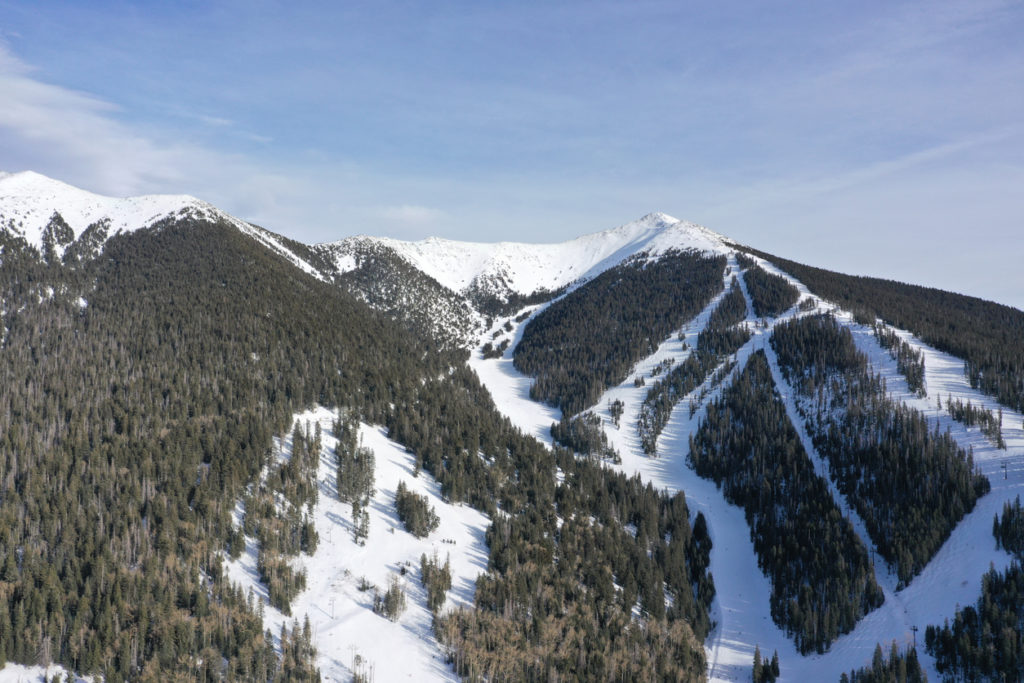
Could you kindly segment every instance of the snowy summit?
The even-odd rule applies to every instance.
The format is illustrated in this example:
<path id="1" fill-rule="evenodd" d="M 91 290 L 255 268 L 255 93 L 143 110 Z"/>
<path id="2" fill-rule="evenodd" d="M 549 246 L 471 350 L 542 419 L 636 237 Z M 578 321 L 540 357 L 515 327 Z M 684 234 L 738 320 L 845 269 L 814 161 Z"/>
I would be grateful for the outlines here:
<path id="1" fill-rule="evenodd" d="M 588 279 L 638 253 L 656 257 L 669 250 L 695 250 L 722 253 L 726 252 L 723 237 L 701 226 L 680 220 L 663 213 L 651 213 L 636 221 L 611 229 L 587 235 L 565 242 L 549 244 L 532 244 L 512 242 L 482 243 L 456 241 L 434 237 L 415 242 L 365 236 L 358 236 L 323 245 L 333 252 L 339 269 L 343 271 L 356 266 L 350 255 L 357 246 L 376 244 L 389 248 L 418 269 L 452 291 L 464 292 L 471 287 L 499 283 L 508 291 L 526 295 L 541 290 L 555 290 L 574 282 Z"/>
<path id="2" fill-rule="evenodd" d="M 56 212 L 71 229 L 75 240 L 91 225 L 106 219 L 110 221 L 109 234 L 134 230 L 148 226 L 167 216 L 189 214 L 211 217 L 222 213 L 209 204 L 189 195 L 149 195 L 125 198 L 112 198 L 92 193 L 30 171 L 0 174 L 0 227 L 26 240 L 31 245 L 41 249 L 44 232 Z"/>

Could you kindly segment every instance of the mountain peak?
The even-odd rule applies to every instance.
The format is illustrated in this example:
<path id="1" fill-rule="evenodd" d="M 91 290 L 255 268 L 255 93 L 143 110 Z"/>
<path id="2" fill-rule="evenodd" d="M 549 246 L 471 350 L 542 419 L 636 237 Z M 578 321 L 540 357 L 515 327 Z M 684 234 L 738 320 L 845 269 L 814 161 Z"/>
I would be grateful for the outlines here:
<path id="1" fill-rule="evenodd" d="M 651 212 L 640 218 L 637 223 L 659 227 L 668 227 L 682 222 L 681 220 L 662 212 Z"/>
<path id="2" fill-rule="evenodd" d="M 394 239 L 358 236 L 322 246 L 334 253 L 338 266 L 345 270 L 353 264 L 351 254 L 360 244 L 375 243 L 388 248 L 450 290 L 463 293 L 471 287 L 498 282 L 511 293 L 529 295 L 539 290 L 555 291 L 574 282 L 588 279 L 634 255 L 643 254 L 654 259 L 669 251 L 693 249 L 710 252 L 722 252 L 725 248 L 721 236 L 696 224 L 685 222 L 661 212 L 652 212 L 633 222 L 559 243 L 528 243 L 508 242 L 486 243 L 466 242 L 434 237 L 413 242 Z"/>
<path id="3" fill-rule="evenodd" d="M 109 234 L 146 227 L 169 215 L 188 212 L 206 215 L 217 213 L 214 207 L 189 195 L 147 195 L 123 198 L 108 197 L 83 190 L 33 171 L 23 171 L 15 173 L 0 173 L 0 229 L 23 238 L 30 244 L 38 248 L 42 245 L 44 231 L 56 212 L 71 229 L 76 239 L 91 225 L 99 221 L 109 220 Z"/>
<path id="4" fill-rule="evenodd" d="M 51 199 L 56 198 L 74 196 L 89 196 L 100 197 L 104 199 L 116 199 L 96 194 L 32 170 L 24 170 L 16 172 L 0 172 L 0 197 L 22 196 L 40 195 Z"/>

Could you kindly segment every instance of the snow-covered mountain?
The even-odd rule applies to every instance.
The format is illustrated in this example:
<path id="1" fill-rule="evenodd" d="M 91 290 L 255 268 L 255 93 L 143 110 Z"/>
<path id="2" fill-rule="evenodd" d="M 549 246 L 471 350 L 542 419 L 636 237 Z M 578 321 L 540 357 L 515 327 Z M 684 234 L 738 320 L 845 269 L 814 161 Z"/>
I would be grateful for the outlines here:
<path id="1" fill-rule="evenodd" d="M 715 253 L 727 253 L 726 239 L 702 226 L 682 221 L 662 213 L 652 213 L 636 221 L 560 243 L 534 244 L 511 242 L 481 243 L 432 238 L 414 242 L 361 235 L 312 247 L 333 266 L 331 276 L 347 285 L 369 304 L 400 317 L 414 318 L 413 327 L 464 347 L 474 345 L 493 317 L 511 314 L 526 305 L 542 303 L 632 258 L 655 259 L 670 251 L 694 250 Z M 410 279 L 410 270 L 418 274 Z"/>
<path id="2" fill-rule="evenodd" d="M 112 198 L 92 193 L 30 171 L 15 173 L 0 173 L 0 228 L 14 236 L 21 237 L 30 245 L 41 251 L 48 240 L 54 215 L 58 214 L 70 231 L 63 235 L 58 246 L 61 255 L 65 245 L 80 238 L 90 226 L 106 222 L 108 236 L 144 228 L 168 217 L 187 216 L 218 218 L 226 215 L 207 203 L 188 195 L 149 195 L 126 198 Z"/>
<path id="3" fill-rule="evenodd" d="M 959 345 L 969 335 L 931 327 L 926 315 L 910 315 L 900 325 L 841 277 L 754 253 L 703 227 L 656 212 L 621 226 L 555 244 L 473 243 L 433 238 L 417 242 L 364 236 L 307 246 L 230 215 L 194 197 L 158 195 L 121 199 L 96 195 L 34 173 L 0 174 L 0 267 L 19 244 L 49 264 L 99 258 L 114 235 L 128 240 L 177 235 L 160 230 L 195 222 L 229 225 L 321 283 L 312 281 L 224 228 L 218 245 L 243 245 L 233 263 L 261 269 L 253 279 L 215 279 L 233 303 L 248 297 L 237 282 L 266 286 L 255 299 L 272 299 L 288 288 L 290 310 L 321 308 L 322 301 L 340 299 L 364 316 L 291 321 L 301 335 L 348 327 L 392 337 L 360 337 L 343 362 L 323 363 L 319 350 L 277 374 L 261 370 L 276 354 L 291 361 L 291 348 L 264 348 L 262 337 L 226 357 L 252 363 L 253 377 L 302 382 L 305 371 L 330 375 L 381 365 L 382 346 L 411 340 L 418 356 L 430 340 L 469 351 L 466 388 L 479 379 L 500 414 L 519 430 L 550 446 L 553 423 L 572 416 L 530 398 L 540 374 L 525 375 L 515 358 L 531 325 L 539 321 L 558 330 L 553 348 L 583 347 L 592 354 L 573 367 L 561 359 L 545 373 L 554 384 L 573 371 L 598 374 L 610 365 L 609 337 L 637 337 L 626 374 L 602 378 L 602 391 L 588 402 L 591 424 L 615 453 L 603 465 L 671 493 L 684 492 L 692 513 L 703 512 L 713 542 L 709 561 L 717 592 L 709 613 L 716 624 L 703 642 L 711 681 L 749 680 L 754 648 L 781 653 L 783 679 L 836 680 L 839 674 L 870 663 L 875 645 L 910 644 L 919 627 L 943 623 L 977 598 L 981 575 L 990 566 L 1005 569 L 1011 558 L 988 534 L 992 518 L 1024 488 L 1024 412 L 1011 389 L 981 382 L 993 371 L 964 369 L 992 352 L 1006 361 L 1005 377 L 1013 378 L 1013 344 Z M 306 509 L 320 536 L 320 548 L 291 560 L 310 580 L 292 601 L 293 616 L 268 607 L 263 618 L 275 633 L 307 616 L 317 634 L 318 662 L 326 681 L 348 678 L 369 661 L 382 676 L 413 675 L 423 680 L 456 678 L 430 625 L 424 590 L 411 578 L 405 585 L 414 607 L 392 623 L 373 613 L 373 588 L 383 588 L 391 575 L 412 572 L 421 553 L 451 554 L 455 588 L 444 609 L 473 607 L 477 574 L 488 572 L 487 515 L 464 504 L 466 497 L 442 495 L 439 470 L 421 470 L 423 453 L 368 419 L 358 432 L 377 453 L 376 490 L 371 497 L 372 533 L 366 546 L 354 540 L 355 510 L 337 497 L 334 437 L 325 436 L 314 472 L 320 499 Z M 724 495 L 721 484 L 698 475 L 688 459 L 692 443 L 715 403 L 758 354 L 763 354 L 784 411 L 826 493 L 872 557 L 872 569 L 886 597 L 817 653 L 800 652 L 768 600 L 774 585 L 757 552 L 749 517 Z M 782 362 L 772 346 L 775 328 L 819 314 L 832 315 L 887 385 L 889 400 L 917 411 L 932 429 L 950 434 L 992 488 L 967 510 L 919 572 L 906 579 L 898 577 L 813 439 L 818 407 L 782 374 Z M 668 405 L 664 428 L 653 452 L 644 446 L 641 424 L 653 389 L 699 352 L 705 333 L 725 333 L 713 322 L 731 293 L 745 311 L 728 328 L 737 342 Z M 1020 312 L 932 290 L 910 291 L 876 280 L 884 296 L 911 298 L 889 310 L 897 314 L 933 305 L 963 330 L 991 320 L 1012 342 Z M 687 272 L 644 289 L 663 265 L 684 262 L 679 252 L 698 252 L 717 267 L 700 303 L 657 329 L 650 320 L 653 300 L 682 311 Z M 374 377 L 348 393 L 356 401 L 364 388 L 371 390 L 374 419 L 401 427 L 431 393 L 392 394 L 395 376 Z M 393 490 L 406 478 L 439 511 L 440 531 L 414 540 L 396 522 Z M 0 288 L 0 323 L 36 344 L 26 331 L 49 319 L 45 282 L 9 305 Z M 235 534 L 244 541 L 244 553 L 226 566 L 230 577 L 267 602 L 270 590 L 261 583 L 260 550 L 238 513 Z M 960 401 L 999 418 L 1002 446 L 974 425 L 953 419 L 952 401 Z M 318 423 L 327 436 L 340 414 L 334 406 L 294 414 L 294 421 Z M 490 463 L 481 438 L 463 454 L 436 436 L 438 452 Z M 443 365 L 402 391 L 414 392 L 455 372 L 446 354 Z M 72 300 L 94 284 L 70 277 L 60 282 Z M 217 318 L 213 340 L 250 312 L 234 309 L 230 320 Z M 84 312 L 52 313 L 70 327 L 93 314 L 82 299 Z M 917 357 L 924 384 L 913 386 L 905 364 Z M 415 657 L 387 660 L 395 638 Z M 343 400 L 318 388 L 299 400 Z M 757 310 L 774 296 L 786 301 L 770 314 Z M 936 661 L 922 652 L 923 668 L 936 678 Z M 611 325 L 601 316 L 609 303 L 619 306 Z M 275 451 L 283 460 L 288 435 L 282 434 Z M 8 330 L 0 324 L 0 353 L 13 353 L 2 341 Z M 614 294 L 628 274 L 629 295 Z M 379 319 L 397 320 L 415 335 Z M 281 314 L 255 316 L 262 325 Z M 46 274 L 76 273 L 45 266 Z M 377 312 L 355 304 L 349 293 Z M 162 333 L 150 335 L 158 349 Z"/>
<path id="4" fill-rule="evenodd" d="M 303 270 L 320 278 L 321 273 L 286 245 L 279 236 L 233 216 L 204 201 L 188 195 L 147 195 L 123 198 L 113 198 L 86 191 L 31 171 L 14 173 L 0 172 L 0 234 L 24 242 L 48 258 L 62 259 L 70 248 L 78 258 L 93 256 L 100 251 L 107 240 L 118 234 L 129 233 L 165 222 L 189 220 L 226 221 Z"/>
<path id="5" fill-rule="evenodd" d="M 450 290 L 467 294 L 477 289 L 503 294 L 529 295 L 539 291 L 555 291 L 577 281 L 588 279 L 636 254 L 643 253 L 655 257 L 671 249 L 694 249 L 724 253 L 725 247 L 721 236 L 699 225 L 682 221 L 662 213 L 652 213 L 634 222 L 560 243 L 534 244 L 512 242 L 478 243 L 448 240 L 434 237 L 415 242 L 359 236 L 324 245 L 334 253 L 337 266 L 342 271 L 356 267 L 354 256 L 364 244 L 375 244 L 385 246 Z"/>
<path id="6" fill-rule="evenodd" d="M 111 237 L 160 224 L 188 219 L 227 222 L 318 279 L 334 282 L 390 317 L 401 320 L 416 333 L 428 335 L 447 345 L 473 347 L 493 317 L 507 314 L 525 305 L 541 303 L 633 257 L 656 258 L 671 250 L 695 250 L 726 254 L 726 239 L 707 228 L 655 212 L 627 224 L 560 243 L 534 244 L 511 242 L 479 243 L 430 238 L 415 242 L 361 235 L 306 247 L 233 216 L 204 201 L 188 195 L 148 195 L 121 199 L 98 195 L 30 171 L 0 174 L 0 232 L 24 241 L 49 260 L 62 259 L 69 250 L 77 258 L 94 257 Z"/>

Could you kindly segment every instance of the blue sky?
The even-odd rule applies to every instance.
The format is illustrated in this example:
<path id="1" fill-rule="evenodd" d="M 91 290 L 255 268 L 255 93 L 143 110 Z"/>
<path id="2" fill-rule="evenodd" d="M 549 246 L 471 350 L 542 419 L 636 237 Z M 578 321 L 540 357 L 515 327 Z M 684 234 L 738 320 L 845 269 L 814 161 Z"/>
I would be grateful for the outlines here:
<path id="1" fill-rule="evenodd" d="M 655 210 L 692 220 L 746 243 L 815 265 L 938 286 L 1024 307 L 1024 8 L 1017 2 L 547 2 L 0 2 L 0 170 L 31 169 L 97 192 L 117 195 L 162 192 L 195 194 L 237 215 L 306 242 L 327 241 L 358 233 L 479 240 L 555 241 L 618 225 Z"/>

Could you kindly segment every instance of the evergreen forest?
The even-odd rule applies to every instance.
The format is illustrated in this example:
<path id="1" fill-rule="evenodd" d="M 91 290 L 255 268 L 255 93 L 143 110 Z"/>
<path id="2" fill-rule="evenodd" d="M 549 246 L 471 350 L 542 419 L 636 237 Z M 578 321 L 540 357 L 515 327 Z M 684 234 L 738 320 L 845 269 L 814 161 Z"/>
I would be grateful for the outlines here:
<path id="1" fill-rule="evenodd" d="M 773 620 L 793 638 L 800 653 L 824 652 L 838 636 L 851 630 L 859 619 L 884 601 L 864 546 L 837 506 L 825 482 L 818 477 L 787 415 L 775 388 L 764 352 L 756 351 L 731 386 L 709 406 L 705 420 L 691 440 L 690 458 L 697 473 L 716 482 L 728 500 L 744 509 L 759 565 L 772 582 L 771 609 Z"/>
<path id="2" fill-rule="evenodd" d="M 963 450 L 947 432 L 941 432 L 919 412 L 889 397 L 882 379 L 871 371 L 866 358 L 856 347 L 850 332 L 829 315 L 818 315 L 783 322 L 775 327 L 771 340 L 785 379 L 806 400 L 801 409 L 816 449 L 828 463 L 830 476 L 861 516 L 882 557 L 893 565 L 903 585 L 924 567 L 958 523 L 990 488 L 988 479 L 975 470 L 972 456 Z"/>
<path id="3" fill-rule="evenodd" d="M 236 500 L 248 500 L 246 525 L 290 531 L 265 536 L 264 569 L 283 608 L 302 578 L 285 573 L 276 553 L 309 551 L 317 542 L 300 512 L 310 495 L 306 446 L 317 434 L 293 433 L 299 458 L 280 470 L 268 469 L 273 434 L 289 433 L 293 414 L 313 403 L 345 407 L 345 416 L 383 425 L 440 482 L 444 497 L 480 508 L 492 516 L 490 572 L 480 583 L 477 608 L 459 617 L 462 624 L 488 622 L 496 633 L 517 632 L 539 654 L 550 642 L 519 609 L 542 599 L 545 628 L 565 635 L 538 671 L 576 672 L 581 658 L 597 670 L 662 671 L 699 680 L 704 673 L 702 642 L 713 586 L 707 573 L 708 535 L 692 533 L 683 498 L 669 499 L 593 464 L 559 456 L 581 493 L 619 491 L 613 505 L 607 494 L 582 503 L 555 479 L 556 456 L 498 414 L 485 389 L 464 363 L 467 353 L 424 344 L 338 287 L 305 274 L 226 223 L 186 219 L 111 238 L 97 258 L 48 263 L 23 244 L 6 243 L 0 286 L 7 308 L 1 362 L 8 384 L 0 396 L 0 550 L 6 560 L 0 589 L 0 655 L 16 662 L 56 661 L 82 674 L 102 673 L 108 681 L 159 681 L 195 675 L 197 661 L 204 680 L 304 680 L 315 675 L 312 649 L 299 633 L 284 640 L 263 631 L 256 604 L 224 578 L 222 553 L 239 553 L 240 538 L 231 518 Z M 650 616 L 636 622 L 623 596 L 607 595 L 617 617 L 596 608 L 587 585 L 607 587 L 605 570 L 614 565 Z M 371 483 L 361 472 L 369 455 L 342 437 L 338 479 L 358 503 Z M 461 667 L 478 667 L 478 643 L 471 629 L 448 645 Z M 556 528 L 555 509 L 586 505 L 601 523 Z M 621 514 L 654 527 L 637 539 L 617 525 Z M 282 510 L 259 503 L 264 485 L 292 502 Z M 594 634 L 604 634 L 608 647 L 593 650 Z M 521 657 L 507 639 L 502 657 Z M 631 559 L 613 565 L 606 555 Z M 667 608 L 664 591 L 677 596 Z"/>
<path id="4" fill-rule="evenodd" d="M 486 565 L 467 593 L 459 558 L 424 552 L 415 584 L 396 575 L 372 596 L 372 609 L 393 622 L 422 600 L 443 658 L 463 680 L 704 681 L 716 613 L 711 561 L 714 524 L 684 492 L 663 490 L 618 466 L 683 467 L 683 463 L 637 457 L 634 444 L 651 456 L 678 403 L 689 399 L 690 418 L 707 409 L 689 440 L 688 463 L 744 513 L 758 566 L 770 583 L 769 614 L 803 656 L 825 652 L 886 599 L 876 580 L 873 557 L 830 489 L 830 478 L 904 588 L 919 574 L 991 485 L 948 431 L 891 396 L 848 330 L 787 280 L 740 253 L 738 272 L 722 254 L 677 250 L 655 257 L 642 252 L 576 286 L 517 294 L 501 275 L 475 281 L 456 293 L 372 239 L 344 254 L 328 245 L 309 247 L 253 227 L 257 240 L 230 221 L 181 212 L 139 231 L 112 235 L 109 219 L 95 223 L 78 236 L 55 211 L 36 250 L 10 230 L 0 229 L 0 644 L 0 663 L 55 664 L 106 681 L 319 681 L 315 629 L 300 615 L 275 633 L 263 627 L 264 598 L 229 581 L 226 561 L 251 556 L 268 604 L 289 616 L 307 582 L 301 560 L 324 546 L 312 519 L 319 492 L 332 490 L 352 509 L 354 541 L 367 545 L 378 457 L 358 440 L 361 422 L 378 426 L 405 449 L 410 477 L 433 476 L 444 502 L 486 513 Z M 906 284 L 836 274 L 770 257 L 817 295 L 854 311 L 892 357 L 912 392 L 925 397 L 924 356 L 892 329 L 907 329 L 929 345 L 964 358 L 971 385 L 1016 408 L 1024 409 L 1024 313 L 989 302 Z M 948 680 L 1024 680 L 1024 510 L 1018 498 L 992 520 L 993 544 L 1016 558 L 983 576 L 978 601 L 926 630 L 925 647 Z M 513 424 L 467 361 L 478 345 L 485 359 L 511 354 L 515 368 L 532 379 L 530 397 L 562 410 L 548 447 Z M 608 405 L 611 426 L 591 409 L 667 338 L 705 314 L 707 323 L 681 357 L 665 359 Z M 393 538 L 436 540 L 441 508 L 411 489 L 399 481 L 393 507 L 404 528 Z M 923 681 L 915 650 L 893 647 L 841 681 Z M 929 402 L 1005 449 L 1002 410 L 933 395 Z M 316 480 L 323 434 L 292 416 L 316 404 L 336 410 L 334 468 L 327 483 Z M 756 682 L 784 678 L 790 663 L 758 650 L 741 664 Z M 808 453 L 781 397 L 791 388 L 815 453 Z M 770 350 L 751 351 L 754 333 L 770 333 Z M 294 266 L 284 248 L 312 264 L 312 274 Z M 775 321 L 798 305 L 807 316 Z M 526 326 L 513 349 L 515 315 Z"/>
<path id="5" fill-rule="evenodd" d="M 768 272 L 752 259 L 741 254 L 736 257 L 744 268 L 743 276 L 751 301 L 755 316 L 759 318 L 767 318 L 776 317 L 792 307 L 797 301 L 799 297 L 799 290 L 782 276 Z"/>
<path id="6" fill-rule="evenodd" d="M 870 325 L 878 317 L 887 324 L 911 332 L 927 344 L 965 360 L 965 372 L 972 385 L 1018 411 L 1024 410 L 1024 346 L 1019 342 L 1024 336 L 1024 312 L 1011 307 L 956 293 L 883 279 L 842 274 L 801 264 L 745 247 L 749 252 L 770 260 L 790 275 L 798 279 L 815 294 L 856 313 Z"/>
<path id="7" fill-rule="evenodd" d="M 634 363 L 651 353 L 664 338 L 698 314 L 723 287 L 725 256 L 711 256 L 693 251 L 676 251 L 654 261 L 638 256 L 604 272 L 556 301 L 529 322 L 514 353 L 514 366 L 521 372 L 535 378 L 530 398 L 557 406 L 565 415 L 573 415 L 594 404 L 605 389 L 623 381 Z"/>
<path id="8" fill-rule="evenodd" d="M 679 401 L 699 387 L 715 370 L 724 364 L 728 356 L 737 352 L 750 338 L 750 331 L 739 324 L 746 318 L 747 312 L 746 300 L 736 278 L 733 276 L 729 290 L 711 313 L 707 325 L 698 336 L 697 347 L 648 390 L 640 410 L 637 429 L 644 452 L 653 456 L 657 451 L 657 440 L 670 418 L 673 410 Z"/>
<path id="9" fill-rule="evenodd" d="M 497 519 L 488 531 L 489 572 L 478 579 L 474 610 L 459 609 L 437 620 L 438 637 L 450 648 L 457 673 L 471 680 L 503 678 L 510 680 L 704 680 L 705 662 L 702 644 L 711 627 L 709 609 L 716 590 L 708 570 L 711 546 L 706 520 L 699 514 L 693 519 L 683 494 L 658 493 L 649 485 L 559 449 L 558 466 L 565 476 L 551 501 L 514 516 Z"/>

